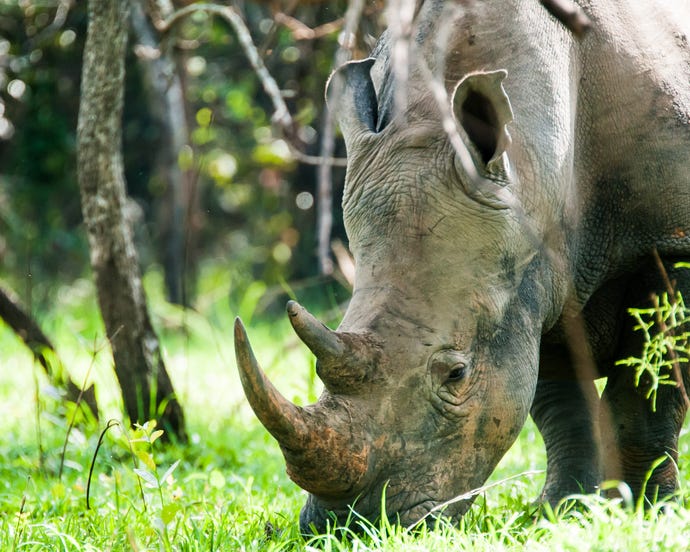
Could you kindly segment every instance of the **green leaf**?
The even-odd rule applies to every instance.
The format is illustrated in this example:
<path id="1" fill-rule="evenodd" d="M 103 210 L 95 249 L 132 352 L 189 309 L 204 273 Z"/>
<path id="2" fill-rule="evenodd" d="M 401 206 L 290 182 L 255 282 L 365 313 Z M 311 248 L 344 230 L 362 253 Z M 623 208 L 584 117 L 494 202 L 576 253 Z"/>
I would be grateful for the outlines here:
<path id="1" fill-rule="evenodd" d="M 234 117 L 239 120 L 246 120 L 251 116 L 252 107 L 249 96 L 243 91 L 239 89 L 231 89 L 226 95 L 226 105 Z"/>
<path id="2" fill-rule="evenodd" d="M 161 482 L 165 483 L 178 466 L 180 462 L 180 459 L 179 459 L 173 463 L 163 475 L 160 479 Z"/>
<path id="3" fill-rule="evenodd" d="M 155 475 L 155 474 L 147 470 L 138 468 L 134 468 L 134 472 L 142 479 L 143 479 L 148 486 L 152 488 L 159 488 L 159 484 L 158 480 Z"/>
<path id="4" fill-rule="evenodd" d="M 156 466 L 155 462 L 151 453 L 145 450 L 135 450 L 135 454 L 141 461 L 144 465 L 152 471 L 156 471 Z"/>
<path id="5" fill-rule="evenodd" d="M 150 443 L 151 443 L 155 442 L 158 438 L 164 434 L 164 430 L 156 430 L 151 433 L 150 438 Z"/>
<path id="6" fill-rule="evenodd" d="M 206 107 L 199 109 L 196 114 L 196 118 L 197 124 L 202 127 L 208 127 L 211 123 L 213 118 L 213 114 L 212 110 Z"/>
<path id="7" fill-rule="evenodd" d="M 165 505 L 161 511 L 161 518 L 164 523 L 167 524 L 174 520 L 177 513 L 181 511 L 182 507 L 179 503 L 174 502 Z"/>

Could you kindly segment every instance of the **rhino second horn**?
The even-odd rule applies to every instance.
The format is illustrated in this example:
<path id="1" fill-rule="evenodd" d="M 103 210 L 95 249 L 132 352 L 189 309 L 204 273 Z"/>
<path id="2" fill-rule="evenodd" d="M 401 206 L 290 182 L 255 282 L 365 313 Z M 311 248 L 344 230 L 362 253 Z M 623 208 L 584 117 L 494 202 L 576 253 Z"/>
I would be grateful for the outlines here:
<path id="1" fill-rule="evenodd" d="M 293 328 L 298 336 L 320 361 L 329 365 L 336 364 L 342 360 L 345 354 L 345 346 L 342 340 L 335 331 L 329 329 L 298 303 L 294 301 L 289 301 L 286 309 Z"/>
<path id="2" fill-rule="evenodd" d="M 295 405 L 284 397 L 272 384 L 259 365 L 252 350 L 242 322 L 238 316 L 235 321 L 235 349 L 236 359 L 241 381 L 245 394 L 255 414 L 273 437 L 284 447 L 294 449 L 303 447 L 305 443 L 309 441 L 310 435 L 316 432 L 318 428 L 312 428 L 313 423 L 303 409 Z"/>
<path id="3" fill-rule="evenodd" d="M 369 357 L 371 348 L 362 336 L 330 330 L 296 301 L 288 301 L 287 310 L 291 324 L 299 337 L 317 358 L 317 373 L 328 389 L 333 392 L 347 391 L 349 393 L 355 392 L 358 388 L 368 377 L 368 368 L 371 363 Z"/>

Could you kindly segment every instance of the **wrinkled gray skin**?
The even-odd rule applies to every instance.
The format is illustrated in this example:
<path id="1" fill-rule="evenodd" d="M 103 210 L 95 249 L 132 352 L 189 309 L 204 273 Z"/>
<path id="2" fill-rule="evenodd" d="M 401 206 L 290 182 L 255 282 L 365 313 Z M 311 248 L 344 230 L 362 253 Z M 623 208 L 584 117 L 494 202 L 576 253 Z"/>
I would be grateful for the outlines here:
<path id="1" fill-rule="evenodd" d="M 690 296 L 690 279 L 672 263 L 690 257 L 690 12 L 687 2 L 636 0 L 579 2 L 594 23 L 591 31 L 579 42 L 535 1 L 425 1 L 418 8 L 412 57 L 443 74 L 453 111 L 453 127 L 470 156 L 475 176 L 451 145 L 421 63 L 412 65 L 403 110 L 396 110 L 394 96 L 403 84 L 395 80 L 387 34 L 374 52 L 375 60 L 346 65 L 331 84 L 343 94 L 332 103 L 345 137 L 349 157 L 343 212 L 356 268 L 354 294 L 337 334 L 351 340 L 361 371 L 343 361 L 344 376 L 332 362 L 320 369 L 326 388 L 318 403 L 305 410 L 342 437 L 337 445 L 319 447 L 320 466 L 302 469 L 302 457 L 282 441 L 290 476 L 311 493 L 300 517 L 303 530 L 323 530 L 331 514 L 343 522 L 352 508 L 368 519 L 378 518 L 383 490 L 388 515 L 410 525 L 443 503 L 483 484 L 518 434 L 530 412 L 546 442 L 548 467 L 542 499 L 554 503 L 571 492 L 592 492 L 603 477 L 623 477 L 637 494 L 651 462 L 666 454 L 677 459 L 676 440 L 687 409 L 677 388 L 663 387 L 655 414 L 632 384 L 629 371 L 612 364 L 641 350 L 625 308 L 648 303 L 650 292 L 666 290 L 653 253 L 655 249 L 680 290 Z M 647 493 L 668 494 L 676 488 L 675 467 L 668 461 L 654 472 Z M 601 409 L 592 380 L 602 375 L 609 376 Z M 454 518 L 468 509 L 471 499 L 450 504 L 443 513 Z M 354 450 L 357 467 L 346 475 L 340 463 Z M 297 323 L 306 315 L 293 303 L 290 313 Z M 444 66 L 438 51 L 448 53 Z"/>

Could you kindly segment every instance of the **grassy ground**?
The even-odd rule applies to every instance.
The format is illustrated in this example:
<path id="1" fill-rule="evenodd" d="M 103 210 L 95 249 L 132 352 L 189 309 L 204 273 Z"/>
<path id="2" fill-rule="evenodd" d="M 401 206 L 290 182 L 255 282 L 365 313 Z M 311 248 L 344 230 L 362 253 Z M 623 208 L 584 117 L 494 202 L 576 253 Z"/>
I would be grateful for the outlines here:
<path id="1" fill-rule="evenodd" d="M 108 412 L 98 423 L 81 422 L 68 432 L 69 411 L 52 397 L 36 365 L 15 336 L 2 326 L 0 332 L 0 550 L 493 550 L 689 550 L 690 513 L 681 500 L 644 512 L 631 505 L 583 496 L 576 508 L 536 516 L 531 505 L 543 481 L 544 454 L 541 439 L 529 422 L 489 482 L 497 483 L 482 494 L 459 527 L 442 526 L 433 531 L 411 532 L 383 523 L 375 527 L 365 525 L 362 535 L 346 539 L 331 534 L 305 541 L 298 533 L 297 516 L 305 495 L 287 479 L 278 447 L 260 426 L 245 403 L 235 370 L 230 335 L 234 313 L 227 305 L 224 278 L 207 271 L 198 313 L 182 312 L 153 295 L 152 310 L 164 344 L 167 364 L 188 416 L 191 444 L 163 447 L 159 441 L 145 442 L 156 434 L 150 426 L 139 436 L 137 468 L 118 424 L 106 433 L 96 460 L 90 486 L 90 508 L 85 507 L 90 466 L 100 434 L 109 418 L 117 420 L 119 409 L 109 354 L 97 315 L 91 284 L 83 281 L 61 291 L 53 310 L 40 318 L 72 373 L 79 379 L 88 375 L 98 384 L 98 395 Z M 289 333 L 287 320 L 270 325 L 257 316 L 249 331 L 265 367 L 284 394 L 300 403 L 314 400 L 319 390 L 308 355 Z M 689 456 L 690 438 L 684 434 L 681 443 L 681 470 Z M 250 300 L 240 307 L 250 317 L 253 304 Z M 158 289 L 156 273 L 151 275 L 149 289 Z M 687 488 L 689 473 L 682 473 L 683 488 Z"/>

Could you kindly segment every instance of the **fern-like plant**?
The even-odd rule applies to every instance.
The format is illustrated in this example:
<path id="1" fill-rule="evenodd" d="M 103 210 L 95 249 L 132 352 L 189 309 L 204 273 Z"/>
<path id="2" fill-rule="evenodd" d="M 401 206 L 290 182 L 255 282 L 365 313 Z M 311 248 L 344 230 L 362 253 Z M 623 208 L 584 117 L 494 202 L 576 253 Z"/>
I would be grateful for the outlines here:
<path id="1" fill-rule="evenodd" d="M 644 343 L 640 358 L 633 356 L 617 361 L 617 365 L 629 366 L 635 370 L 634 382 L 638 388 L 643 376 L 649 381 L 645 396 L 651 401 L 651 409 L 656 412 L 656 399 L 660 385 L 672 385 L 683 388 L 681 364 L 688 363 L 690 355 L 689 343 L 690 337 L 690 312 L 684 302 L 682 295 L 678 291 L 673 294 L 665 293 L 653 296 L 653 306 L 649 308 L 629 308 L 628 312 L 637 322 L 633 329 L 644 333 Z"/>

